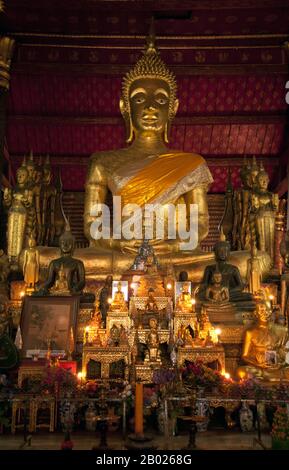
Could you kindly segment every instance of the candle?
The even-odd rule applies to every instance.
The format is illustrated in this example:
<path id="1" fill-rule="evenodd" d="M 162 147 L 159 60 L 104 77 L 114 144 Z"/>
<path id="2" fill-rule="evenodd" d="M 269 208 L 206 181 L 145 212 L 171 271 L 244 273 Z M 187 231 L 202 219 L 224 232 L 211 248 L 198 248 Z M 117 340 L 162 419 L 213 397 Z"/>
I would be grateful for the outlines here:
<path id="1" fill-rule="evenodd" d="M 135 434 L 139 436 L 143 436 L 143 384 L 141 383 L 136 383 L 135 392 Z"/>

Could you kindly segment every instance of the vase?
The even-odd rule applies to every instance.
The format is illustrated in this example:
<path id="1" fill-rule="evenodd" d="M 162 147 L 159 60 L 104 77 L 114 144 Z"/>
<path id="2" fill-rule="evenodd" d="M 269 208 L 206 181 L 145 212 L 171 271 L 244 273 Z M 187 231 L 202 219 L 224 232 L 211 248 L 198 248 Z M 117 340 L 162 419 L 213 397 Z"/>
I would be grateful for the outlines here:
<path id="1" fill-rule="evenodd" d="M 240 421 L 240 425 L 242 432 L 249 432 L 253 430 L 253 413 L 252 411 L 246 403 L 247 402 L 243 402 L 241 408 L 239 412 Z"/>
<path id="2" fill-rule="evenodd" d="M 201 416 L 205 416 L 208 418 L 202 423 L 197 423 L 196 425 L 198 433 L 199 432 L 203 432 L 207 431 L 208 426 L 209 422 L 209 418 L 208 414 L 209 410 L 209 404 L 207 401 L 201 400 L 203 401 L 197 401 L 196 404 L 196 409 L 197 415 Z"/>

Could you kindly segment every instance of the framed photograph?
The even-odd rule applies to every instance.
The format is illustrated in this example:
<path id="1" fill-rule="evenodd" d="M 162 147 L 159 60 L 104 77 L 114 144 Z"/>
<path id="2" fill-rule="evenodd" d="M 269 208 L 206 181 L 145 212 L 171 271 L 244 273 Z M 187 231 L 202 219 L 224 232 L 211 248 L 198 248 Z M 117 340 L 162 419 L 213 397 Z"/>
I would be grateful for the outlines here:
<path id="1" fill-rule="evenodd" d="M 118 291 L 119 285 L 120 283 L 121 287 L 120 288 L 124 296 L 125 301 L 128 301 L 128 281 L 113 281 L 112 284 L 112 299 L 113 299 L 116 292 Z"/>
<path id="2" fill-rule="evenodd" d="M 265 362 L 269 365 L 276 365 L 277 363 L 277 356 L 276 351 L 266 351 L 265 354 Z"/>
<path id="3" fill-rule="evenodd" d="M 192 289 L 190 281 L 187 281 L 183 282 L 177 281 L 175 284 L 175 302 L 176 302 L 178 298 L 183 291 L 186 291 L 190 293 L 191 294 Z"/>
<path id="4" fill-rule="evenodd" d="M 79 296 L 63 297 L 40 297 L 26 296 L 23 303 L 20 325 L 22 338 L 22 357 L 28 358 L 36 356 L 45 358 L 50 344 L 51 356 L 58 356 L 63 357 L 67 355 L 68 351 L 73 352 L 75 348 L 77 315 L 79 308 Z"/>

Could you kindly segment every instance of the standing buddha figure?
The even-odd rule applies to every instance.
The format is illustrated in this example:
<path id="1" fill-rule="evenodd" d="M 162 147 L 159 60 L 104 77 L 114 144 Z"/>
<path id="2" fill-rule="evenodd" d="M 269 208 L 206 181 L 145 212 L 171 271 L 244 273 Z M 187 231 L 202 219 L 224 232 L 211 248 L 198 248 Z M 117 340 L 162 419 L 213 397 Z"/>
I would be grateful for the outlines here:
<path id="1" fill-rule="evenodd" d="M 52 244 L 53 242 L 55 231 L 55 216 L 54 218 L 55 209 L 56 189 L 51 182 L 52 178 L 52 174 L 51 167 L 48 154 L 43 167 L 43 190 L 42 213 L 42 228 L 43 232 L 42 237 L 41 244 L 48 246 Z"/>
<path id="2" fill-rule="evenodd" d="M 28 172 L 25 164 L 22 164 L 22 166 L 18 168 L 16 175 L 16 184 L 15 189 L 5 188 L 3 198 L 4 206 L 9 209 L 8 214 L 8 225 L 7 229 L 8 241 L 7 239 L 8 245 L 7 253 L 12 269 L 17 269 L 18 265 L 18 259 L 25 242 L 26 226 L 28 215 L 28 208 L 32 205 L 33 199 L 32 192 L 27 188 Z"/>
<path id="3" fill-rule="evenodd" d="M 23 269 L 24 279 L 27 291 L 33 291 L 39 279 L 39 252 L 37 248 L 35 239 L 31 236 L 29 240 L 29 247 L 25 250 L 24 254 Z"/>
<path id="4" fill-rule="evenodd" d="M 255 190 L 252 195 L 252 213 L 254 216 L 254 226 L 257 242 L 258 249 L 269 253 L 272 260 L 274 259 L 274 245 L 275 223 L 275 218 L 279 203 L 278 195 L 268 191 L 269 177 L 262 164 L 256 179 Z"/>
<path id="5" fill-rule="evenodd" d="M 250 234 L 249 219 L 250 197 L 252 189 L 252 181 L 251 168 L 245 159 L 243 165 L 240 172 L 241 188 L 235 191 L 234 198 L 234 212 L 233 235 L 233 247 L 238 250 L 242 250 L 247 249 L 250 245 Z"/>

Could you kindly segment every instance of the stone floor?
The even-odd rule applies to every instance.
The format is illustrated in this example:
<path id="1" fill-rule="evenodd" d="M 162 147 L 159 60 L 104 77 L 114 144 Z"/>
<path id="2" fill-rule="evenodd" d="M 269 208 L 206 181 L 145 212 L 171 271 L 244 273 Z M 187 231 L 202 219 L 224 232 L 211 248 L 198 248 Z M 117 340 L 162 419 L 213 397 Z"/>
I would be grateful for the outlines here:
<path id="1" fill-rule="evenodd" d="M 214 430 L 201 433 L 198 433 L 196 442 L 198 448 L 205 450 L 262 450 L 259 444 L 253 443 L 257 436 L 256 432 L 244 433 L 232 430 L 228 431 L 224 430 Z M 0 450 L 14 450 L 18 449 L 37 450 L 59 450 L 64 435 L 60 433 L 39 433 L 32 436 L 30 448 L 26 444 L 23 448 L 23 435 L 20 433 L 14 436 L 10 435 L 0 435 Z M 84 433 L 73 433 L 71 437 L 74 443 L 74 450 L 89 450 L 99 442 L 99 434 Z M 187 434 L 182 435 L 170 438 L 167 445 L 163 436 L 155 436 L 154 441 L 156 447 L 160 450 L 164 449 L 177 450 L 184 448 L 189 440 Z M 125 449 L 121 435 L 117 433 L 112 433 L 108 435 L 108 445 L 115 449 Z M 271 448 L 271 438 L 269 434 L 262 434 L 262 441 L 266 448 Z"/>

